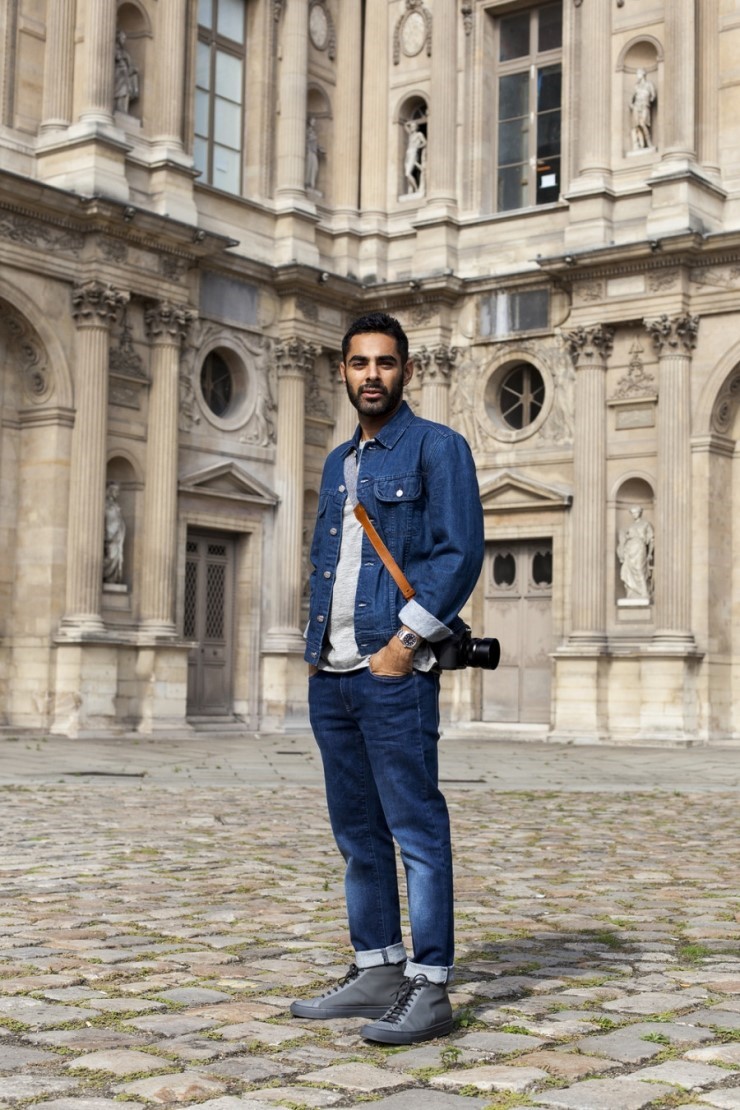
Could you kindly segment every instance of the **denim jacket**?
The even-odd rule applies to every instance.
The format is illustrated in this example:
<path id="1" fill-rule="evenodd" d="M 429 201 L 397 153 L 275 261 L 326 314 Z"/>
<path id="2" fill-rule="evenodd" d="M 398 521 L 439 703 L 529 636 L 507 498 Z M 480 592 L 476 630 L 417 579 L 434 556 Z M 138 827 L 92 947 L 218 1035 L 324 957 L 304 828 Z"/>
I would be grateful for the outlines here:
<path id="1" fill-rule="evenodd" d="M 407 603 L 367 538 L 363 537 L 362 560 L 355 601 L 355 638 L 363 655 L 373 654 L 384 646 L 403 623 L 432 643 L 448 635 L 477 581 L 483 562 L 483 517 L 474 463 L 466 440 L 450 428 L 418 418 L 405 402 L 363 451 L 356 493 L 386 544 L 417 593 Z M 305 658 L 308 663 L 318 664 L 328 622 L 342 535 L 343 510 L 347 494 L 344 479 L 344 459 L 356 448 L 360 438 L 359 426 L 353 439 L 332 451 L 325 462 L 311 553 L 310 607 Z"/>

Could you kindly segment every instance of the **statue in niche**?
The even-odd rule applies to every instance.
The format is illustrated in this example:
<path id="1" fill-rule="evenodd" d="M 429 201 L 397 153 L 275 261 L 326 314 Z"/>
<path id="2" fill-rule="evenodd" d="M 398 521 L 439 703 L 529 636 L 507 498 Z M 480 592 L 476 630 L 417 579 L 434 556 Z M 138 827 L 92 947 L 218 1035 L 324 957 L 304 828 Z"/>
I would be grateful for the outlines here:
<path id="1" fill-rule="evenodd" d="M 404 175 L 407 187 L 406 191 L 407 195 L 424 192 L 425 182 L 426 153 L 427 139 L 420 127 L 421 120 L 416 119 L 406 120 L 403 125 L 407 136 L 404 160 Z"/>
<path id="2" fill-rule="evenodd" d="M 627 598 L 649 601 L 652 590 L 653 558 L 654 554 L 654 530 L 649 521 L 643 519 L 641 506 L 634 506 L 629 510 L 634 522 L 625 530 L 620 531 L 617 549 L 617 554 L 621 564 L 620 577 L 624 585 Z"/>
<path id="3" fill-rule="evenodd" d="M 104 583 L 120 584 L 123 579 L 124 544 L 126 533 L 126 527 L 121 507 L 118 501 L 120 487 L 117 482 L 113 481 L 107 483 L 104 517 L 104 548 L 103 579 Z"/>
<path id="4" fill-rule="evenodd" d="M 319 144 L 315 117 L 310 117 L 307 124 L 306 135 L 305 180 L 305 188 L 310 191 L 316 191 L 321 157 L 325 154 L 325 150 Z"/>
<path id="5" fill-rule="evenodd" d="M 657 93 L 654 85 L 647 77 L 645 68 L 638 68 L 636 74 L 636 83 L 630 101 L 630 107 L 632 123 L 631 134 L 633 150 L 638 151 L 652 148 L 652 107 L 656 100 Z"/>
<path id="6" fill-rule="evenodd" d="M 116 36 L 114 76 L 114 103 L 116 111 L 128 114 L 131 102 L 139 98 L 139 73 L 129 53 L 125 48 L 126 36 L 123 31 L 119 31 Z"/>

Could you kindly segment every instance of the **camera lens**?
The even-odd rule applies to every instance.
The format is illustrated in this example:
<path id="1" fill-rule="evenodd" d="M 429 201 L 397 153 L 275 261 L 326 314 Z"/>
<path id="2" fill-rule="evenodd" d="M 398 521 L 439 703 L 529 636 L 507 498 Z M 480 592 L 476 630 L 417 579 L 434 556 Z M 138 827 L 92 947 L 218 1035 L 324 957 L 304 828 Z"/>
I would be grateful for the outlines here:
<path id="1" fill-rule="evenodd" d="M 500 659 L 500 644 L 497 638 L 471 638 L 467 645 L 467 665 L 492 670 L 498 667 Z"/>

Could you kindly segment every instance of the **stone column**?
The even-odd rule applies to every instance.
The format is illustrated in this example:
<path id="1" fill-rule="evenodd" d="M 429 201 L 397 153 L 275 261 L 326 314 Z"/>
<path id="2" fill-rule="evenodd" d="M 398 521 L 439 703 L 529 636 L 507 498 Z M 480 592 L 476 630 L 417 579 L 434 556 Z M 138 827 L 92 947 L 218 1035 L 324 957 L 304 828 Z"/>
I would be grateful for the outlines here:
<path id="1" fill-rule="evenodd" d="M 359 199 L 360 141 L 362 82 L 362 66 L 358 64 L 362 54 L 362 0 L 343 0 L 342 6 L 338 8 L 336 108 L 334 114 L 334 166 L 333 197 L 335 210 L 357 212 Z"/>
<path id="2" fill-rule="evenodd" d="M 449 396 L 452 370 L 458 354 L 458 348 L 442 345 L 430 350 L 423 347 L 413 355 L 416 372 L 421 382 L 421 414 L 424 418 L 443 424 L 449 424 Z"/>
<path id="3" fill-rule="evenodd" d="M 698 33 L 699 80 L 697 113 L 698 149 L 699 160 L 705 170 L 718 179 L 720 174 L 718 141 L 719 143 L 719 74 L 720 70 L 719 49 L 720 38 L 719 27 L 719 0 L 702 0 L 697 9 Z"/>
<path id="4" fill-rule="evenodd" d="M 434 6 L 431 81 L 431 99 L 428 130 L 428 162 L 429 166 L 428 195 L 430 201 L 442 204 L 455 205 L 457 197 L 456 185 L 457 165 L 457 34 L 459 15 L 456 3 L 451 0 Z"/>
<path id="5" fill-rule="evenodd" d="M 183 148 L 182 133 L 184 106 L 184 68 L 187 32 L 186 15 L 186 5 L 180 0 L 159 0 L 157 11 L 157 32 L 158 50 L 156 79 L 157 83 L 157 95 L 153 111 L 154 117 L 153 124 L 155 140 L 181 152 Z"/>
<path id="6" fill-rule="evenodd" d="M 610 99 L 611 83 L 607 76 L 611 71 L 611 5 L 600 0 L 586 0 L 576 11 L 575 27 L 576 41 L 579 47 L 579 119 L 578 130 L 579 144 L 577 165 L 579 174 L 591 177 L 608 174 L 610 167 L 611 121 L 610 116 L 611 106 Z"/>
<path id="7" fill-rule="evenodd" d="M 75 4 L 67 2 L 56 2 L 49 6 L 43 93 L 41 134 L 65 130 L 72 121 L 73 103 Z"/>
<path id="8" fill-rule="evenodd" d="M 279 114 L 277 122 L 276 185 L 277 198 L 289 203 L 305 197 L 305 159 L 307 116 L 308 6 L 308 0 L 287 0 L 281 24 L 281 57 L 279 73 Z"/>
<path id="9" fill-rule="evenodd" d="M 80 116 L 81 121 L 93 124 L 113 125 L 113 104 L 116 16 L 116 0 L 89 0 L 86 6 L 83 55 L 84 77 L 84 91 Z"/>
<path id="10" fill-rule="evenodd" d="M 363 68 L 362 131 L 363 170 L 360 185 L 360 203 L 362 214 L 383 215 L 387 201 L 388 118 L 388 59 L 389 55 L 388 26 L 388 5 L 386 0 L 367 0 L 365 10 L 365 48 L 366 60 Z"/>
<path id="11" fill-rule="evenodd" d="M 672 0 L 665 8 L 665 85 L 662 96 L 664 143 L 663 161 L 694 160 L 696 153 L 696 29 L 696 0 Z"/>
<path id="12" fill-rule="evenodd" d="M 660 365 L 657 437 L 659 486 L 656 499 L 655 582 L 656 629 L 655 640 L 662 643 L 693 646 L 691 627 L 691 551 L 692 541 L 691 518 L 691 396 L 690 389 L 691 353 L 696 345 L 699 317 L 684 315 L 670 318 L 665 315 L 656 320 L 646 320 L 645 325 L 659 354 Z"/>
<path id="13" fill-rule="evenodd" d="M 278 377 L 276 491 L 280 499 L 276 516 L 274 540 L 274 557 L 271 569 L 271 626 L 266 638 L 266 649 L 272 651 L 303 651 L 304 645 L 300 627 L 302 572 L 302 550 L 304 483 L 304 420 L 306 397 L 306 378 L 319 352 L 317 348 L 296 338 L 278 343 L 275 348 Z"/>
<path id="14" fill-rule="evenodd" d="M 606 642 L 606 376 L 607 361 L 612 349 L 614 329 L 602 324 L 568 333 L 566 338 L 576 371 L 574 457 L 573 551 L 571 643 L 599 647 Z"/>
<path id="15" fill-rule="evenodd" d="M 175 590 L 177 547 L 177 512 L 179 369 L 180 348 L 195 314 L 183 307 L 161 302 L 146 311 L 145 320 L 148 336 L 152 347 L 151 378 L 148 413 L 147 463 L 144 502 L 143 569 L 141 584 L 141 607 L 142 629 L 150 635 L 173 638 L 176 634 L 175 613 Z"/>
<path id="16" fill-rule="evenodd" d="M 61 625 L 61 635 L 82 635 L 105 631 L 100 614 L 104 547 L 104 508 L 105 500 L 109 354 L 109 328 L 130 296 L 98 281 L 91 281 L 74 287 L 72 312 L 77 327 L 75 402 L 76 412 L 71 451 L 66 600 L 66 612 Z"/>

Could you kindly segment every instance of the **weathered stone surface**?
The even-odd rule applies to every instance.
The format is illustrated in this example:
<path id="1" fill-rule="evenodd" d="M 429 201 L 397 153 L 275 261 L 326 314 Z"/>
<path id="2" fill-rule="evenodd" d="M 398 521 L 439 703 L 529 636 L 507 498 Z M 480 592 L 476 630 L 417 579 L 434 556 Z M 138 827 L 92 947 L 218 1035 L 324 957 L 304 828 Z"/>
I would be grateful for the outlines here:
<path id="1" fill-rule="evenodd" d="M 641 1110 L 671 1091 L 671 1087 L 663 1084 L 655 1083 L 644 1083 L 630 1079 L 618 1079 L 611 1080 L 588 1080 L 565 1089 L 548 1091 L 546 1094 L 533 1096 L 533 1103 L 562 1110 Z"/>
<path id="2" fill-rule="evenodd" d="M 24 1068 L 60 1059 L 55 1054 L 41 1049 L 10 1045 L 1 1045 L 0 1050 L 0 1074 L 11 1073 L 17 1069 Z"/>
<path id="3" fill-rule="evenodd" d="M 80 1085 L 76 1080 L 38 1075 L 19 1074 L 0 1077 L 0 1100 L 10 1102 L 33 1099 L 41 1099 L 48 1095 L 55 1094 L 76 1089 Z"/>
<path id="4" fill-rule="evenodd" d="M 225 1088 L 223 1084 L 194 1072 L 182 1072 L 160 1077 L 151 1077 L 135 1081 L 116 1088 L 118 1092 L 142 1097 L 146 1100 L 160 1104 L 171 1103 L 185 1103 L 205 1100 L 209 1095 L 216 1096 L 222 1094 Z"/>
<path id="5" fill-rule="evenodd" d="M 719 1044 L 691 1050 L 685 1053 L 686 1059 L 698 1062 L 715 1062 L 740 1066 L 740 1043 L 732 1043 L 730 1044 Z"/>
<path id="6" fill-rule="evenodd" d="M 87 1054 L 69 1061 L 67 1068 L 82 1069 L 97 1072 L 106 1072 L 119 1077 L 141 1073 L 147 1073 L 165 1070 L 171 1067 L 168 1061 L 151 1054 L 124 1049 L 113 1049 Z"/>
<path id="7" fill-rule="evenodd" d="M 264 1107 L 264 1103 L 284 1103 L 292 1106 L 299 1105 L 308 1107 L 314 1110 L 321 1110 L 321 1108 L 334 1106 L 347 1098 L 345 1093 L 306 1087 L 290 1086 L 282 1086 L 278 1088 L 268 1088 L 250 1092 L 250 1099 Z"/>
<path id="8" fill-rule="evenodd" d="M 517 1065 L 544 1069 L 549 1074 L 559 1079 L 574 1080 L 590 1074 L 596 1075 L 620 1068 L 624 1065 L 618 1061 L 578 1052 L 559 1051 L 555 1049 L 545 1049 L 525 1054 L 516 1058 Z"/>
<path id="9" fill-rule="evenodd" d="M 391 1074 L 380 1068 L 361 1063 L 336 1064 L 321 1070 L 298 1076 L 302 1082 L 329 1084 L 346 1090 L 370 1093 L 397 1086 L 401 1086 L 408 1082 L 408 1076 Z"/>
<path id="10" fill-rule="evenodd" d="M 537 1082 L 548 1079 L 548 1073 L 542 1069 L 520 1066 L 489 1065 L 479 1067 L 467 1068 L 432 1077 L 430 1081 L 433 1086 L 455 1089 L 474 1087 L 482 1091 L 507 1091 L 523 1093 L 532 1089 Z"/>
<path id="11" fill-rule="evenodd" d="M 245 1082 L 253 1083 L 285 1076 L 294 1075 L 297 1069 L 287 1066 L 272 1058 L 253 1056 L 232 1056 L 207 1065 L 199 1069 L 201 1074 L 219 1077 L 240 1079 Z"/>
<path id="12" fill-rule="evenodd" d="M 708 1064 L 676 1059 L 633 1072 L 633 1078 L 643 1081 L 657 1081 L 671 1084 L 689 1090 L 697 1090 L 722 1083 L 727 1077 L 727 1073 L 725 1069 Z"/>
<path id="13" fill-rule="evenodd" d="M 531 1036 L 501 1032 L 472 1032 L 464 1035 L 456 1040 L 456 1047 L 466 1050 L 475 1052 L 481 1058 L 494 1058 L 508 1055 L 513 1052 L 536 1049 L 544 1043 L 542 1039 Z"/>
<path id="14" fill-rule="evenodd" d="M 26 997 L 15 996 L 8 998 L 0 997 L 0 1016 L 25 1024 L 32 1028 L 49 1028 L 62 1023 L 77 1021 L 96 1016 L 96 1011 L 86 1008 L 49 1003 Z"/>

